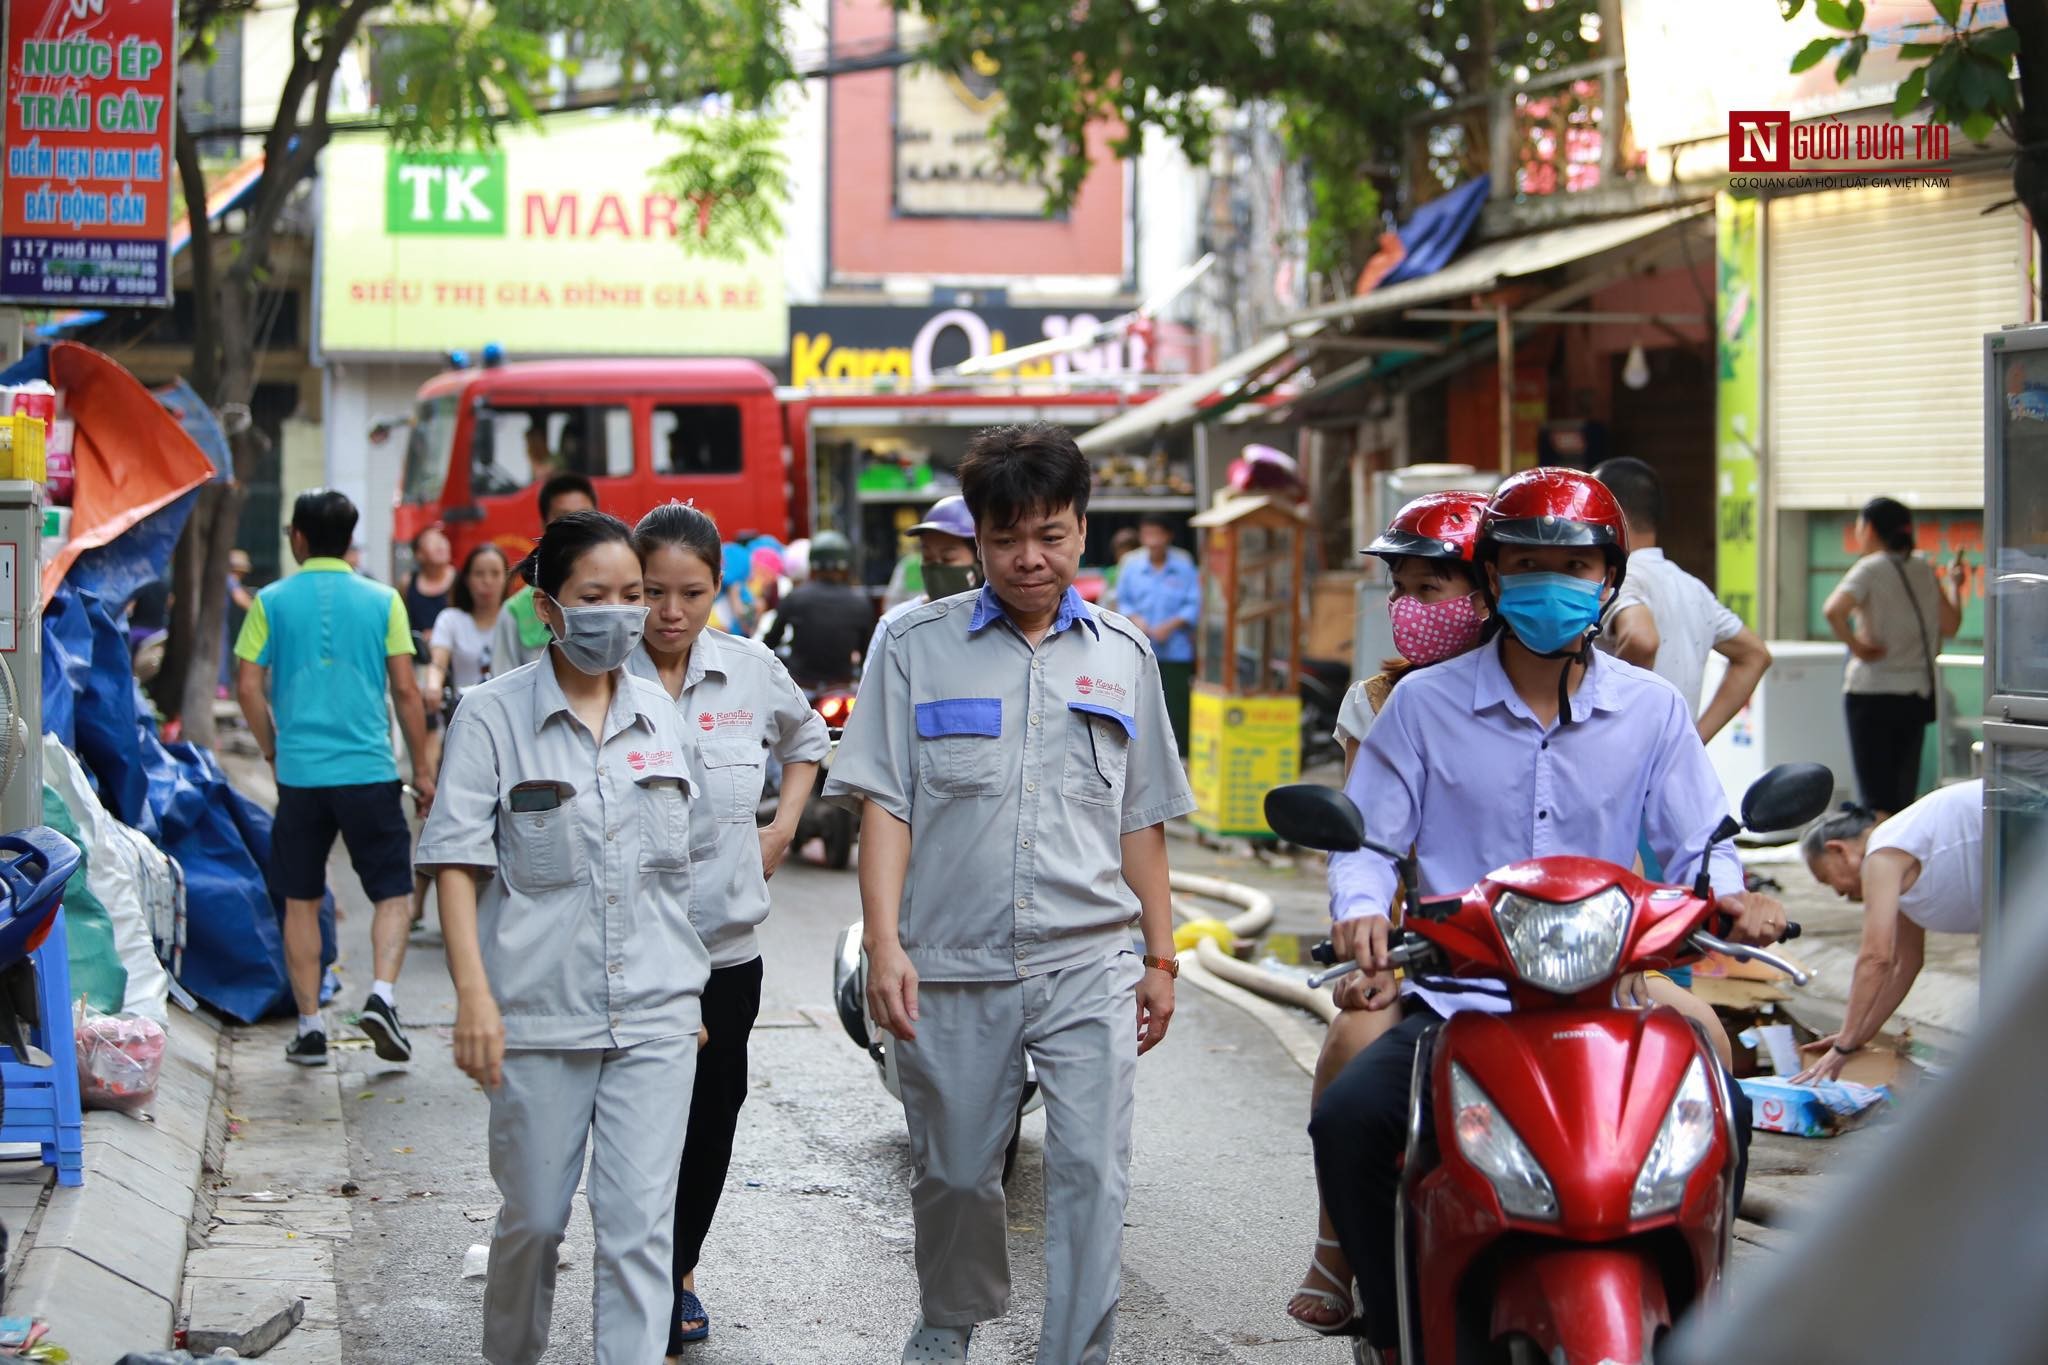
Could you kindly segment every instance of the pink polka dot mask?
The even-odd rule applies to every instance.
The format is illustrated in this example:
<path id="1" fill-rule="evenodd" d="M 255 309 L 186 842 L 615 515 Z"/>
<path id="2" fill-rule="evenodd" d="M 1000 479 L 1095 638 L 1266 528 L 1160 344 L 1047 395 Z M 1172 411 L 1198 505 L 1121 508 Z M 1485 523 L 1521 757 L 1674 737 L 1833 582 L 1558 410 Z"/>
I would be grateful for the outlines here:
<path id="1" fill-rule="evenodd" d="M 1479 644 L 1483 621 L 1477 593 L 1428 603 L 1409 595 L 1389 600 L 1393 642 L 1401 657 L 1413 664 L 1428 665 L 1460 654 Z"/>

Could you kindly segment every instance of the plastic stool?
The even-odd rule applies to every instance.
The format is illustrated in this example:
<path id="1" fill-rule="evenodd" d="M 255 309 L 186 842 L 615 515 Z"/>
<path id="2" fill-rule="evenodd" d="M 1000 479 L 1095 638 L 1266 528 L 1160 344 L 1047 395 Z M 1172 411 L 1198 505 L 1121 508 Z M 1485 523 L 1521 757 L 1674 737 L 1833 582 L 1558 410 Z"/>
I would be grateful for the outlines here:
<path id="1" fill-rule="evenodd" d="M 73 1187 L 83 1185 L 81 1101 L 72 1020 L 65 916 L 60 908 L 54 916 L 46 939 L 31 955 L 35 964 L 40 1022 L 33 1032 L 34 1043 L 53 1058 L 51 1067 L 31 1067 L 13 1056 L 12 1050 L 0 1046 L 0 1086 L 4 1086 L 4 1113 L 0 1113 L 0 1143 L 39 1143 L 44 1164 L 56 1167 L 58 1184 Z"/>

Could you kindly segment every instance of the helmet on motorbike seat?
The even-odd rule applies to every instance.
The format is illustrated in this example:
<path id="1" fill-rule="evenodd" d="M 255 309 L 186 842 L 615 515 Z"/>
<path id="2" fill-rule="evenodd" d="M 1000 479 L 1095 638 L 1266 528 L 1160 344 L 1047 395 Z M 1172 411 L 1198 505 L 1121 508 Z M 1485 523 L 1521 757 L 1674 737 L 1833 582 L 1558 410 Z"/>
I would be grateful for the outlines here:
<path id="1" fill-rule="evenodd" d="M 852 544 L 843 533 L 832 530 L 819 531 L 812 537 L 809 545 L 808 566 L 812 573 L 850 570 L 852 562 Z"/>
<path id="2" fill-rule="evenodd" d="M 1428 493 L 1405 504 L 1377 537 L 1360 553 L 1378 556 L 1392 568 L 1397 559 L 1411 557 L 1473 565 L 1480 526 L 1488 501 L 1487 495 L 1466 491 Z"/>
<path id="3" fill-rule="evenodd" d="M 1600 548 L 1610 569 L 1612 586 L 1618 589 L 1625 575 L 1628 547 L 1626 523 L 1619 504 L 1605 485 L 1583 470 L 1543 466 L 1506 479 L 1488 503 L 1478 532 L 1477 557 L 1482 564 L 1496 561 L 1501 545 Z"/>

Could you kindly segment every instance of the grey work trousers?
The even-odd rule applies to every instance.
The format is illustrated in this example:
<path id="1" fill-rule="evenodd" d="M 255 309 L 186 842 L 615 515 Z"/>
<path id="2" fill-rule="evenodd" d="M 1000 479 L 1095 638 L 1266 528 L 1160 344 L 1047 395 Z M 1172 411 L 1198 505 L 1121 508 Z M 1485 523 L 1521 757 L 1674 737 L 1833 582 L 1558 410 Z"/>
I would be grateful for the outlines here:
<path id="1" fill-rule="evenodd" d="M 1123 1216 L 1128 1194 L 1136 1057 L 1136 986 L 1143 969 L 1133 954 L 1007 983 L 921 984 L 916 1041 L 900 1044 L 897 1059 L 912 1151 L 915 1248 L 924 1320 L 932 1326 L 964 1327 L 1005 1313 L 1010 1289 L 1002 1166 L 1022 1096 L 1027 1052 L 1035 1065 L 1048 1125 L 1044 1155 L 1047 1300 L 1036 1360 L 1039 1365 L 1104 1365 L 1110 1358 L 1119 1299 Z"/>
<path id="2" fill-rule="evenodd" d="M 664 1356 L 673 1301 L 670 1271 L 674 1206 L 686 1129 L 675 1098 L 692 1091 L 698 1046 L 694 1033 L 612 1050 L 507 1050 L 501 1087 L 490 1093 L 489 1150 L 491 1172 L 503 1199 L 492 1244 L 484 1303 L 483 1358 L 492 1365 L 534 1365 L 547 1349 L 558 1254 L 582 1171 L 587 1141 L 590 1157 L 587 1197 L 595 1236 L 593 1312 L 595 1361 L 600 1365 L 649 1365 Z"/>

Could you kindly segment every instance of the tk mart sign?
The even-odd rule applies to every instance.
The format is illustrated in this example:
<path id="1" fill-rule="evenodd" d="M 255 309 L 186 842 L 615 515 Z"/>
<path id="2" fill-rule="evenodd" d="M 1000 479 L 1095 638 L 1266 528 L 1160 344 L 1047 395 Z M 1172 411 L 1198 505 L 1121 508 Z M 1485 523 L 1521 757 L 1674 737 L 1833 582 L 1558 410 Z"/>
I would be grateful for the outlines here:
<path id="1" fill-rule="evenodd" d="M 525 355 L 637 354 L 776 356 L 787 343 L 780 260 L 764 252 L 733 263 L 688 251 L 687 237 L 704 232 L 709 205 L 682 202 L 654 187 L 650 174 L 667 153 L 662 134 L 648 118 L 596 116 L 550 122 L 543 132 L 510 136 L 489 152 L 406 153 L 375 140 L 335 144 L 326 153 L 323 207 L 320 332 L 323 352 L 340 355 L 432 354 L 494 341 Z"/>

